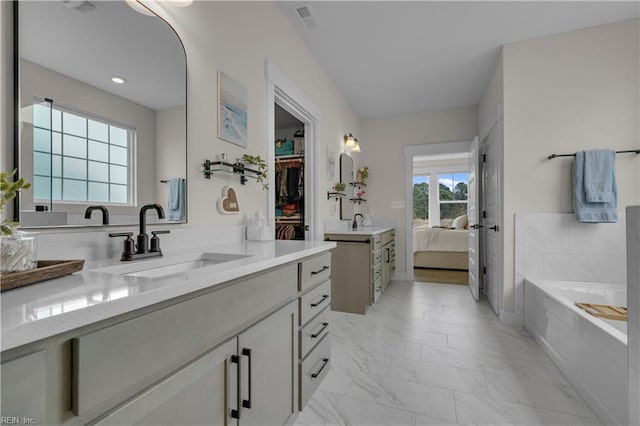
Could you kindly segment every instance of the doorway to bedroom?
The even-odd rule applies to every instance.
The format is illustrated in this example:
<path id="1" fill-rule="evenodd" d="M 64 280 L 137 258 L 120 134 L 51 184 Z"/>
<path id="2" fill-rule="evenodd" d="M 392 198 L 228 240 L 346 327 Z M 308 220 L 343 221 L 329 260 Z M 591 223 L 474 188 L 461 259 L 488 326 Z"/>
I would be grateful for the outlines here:
<path id="1" fill-rule="evenodd" d="M 433 282 L 457 285 L 468 285 L 468 203 L 469 169 L 468 153 L 453 153 L 449 154 L 415 156 L 413 160 L 413 219 L 412 224 L 414 251 L 414 280 L 421 282 Z"/>

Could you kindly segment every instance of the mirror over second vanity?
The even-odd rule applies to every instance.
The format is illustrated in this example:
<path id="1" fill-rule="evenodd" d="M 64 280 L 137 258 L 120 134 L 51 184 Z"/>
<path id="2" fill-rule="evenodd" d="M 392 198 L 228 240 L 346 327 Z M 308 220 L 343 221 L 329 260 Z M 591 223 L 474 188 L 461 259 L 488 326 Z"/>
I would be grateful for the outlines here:
<path id="1" fill-rule="evenodd" d="M 149 15 L 136 12 L 123 1 L 94 1 L 90 2 L 22 1 L 14 3 L 18 13 L 14 24 L 18 47 L 14 56 L 18 78 L 15 149 L 18 154 L 17 167 L 20 175 L 34 186 L 21 194 L 15 213 L 23 228 L 53 226 L 75 226 L 102 225 L 101 214 L 85 219 L 85 210 L 93 204 L 108 207 L 110 225 L 137 224 L 140 207 L 152 203 L 160 203 L 167 213 L 167 222 L 186 223 L 186 56 L 181 41 L 169 24 L 149 11 Z"/>

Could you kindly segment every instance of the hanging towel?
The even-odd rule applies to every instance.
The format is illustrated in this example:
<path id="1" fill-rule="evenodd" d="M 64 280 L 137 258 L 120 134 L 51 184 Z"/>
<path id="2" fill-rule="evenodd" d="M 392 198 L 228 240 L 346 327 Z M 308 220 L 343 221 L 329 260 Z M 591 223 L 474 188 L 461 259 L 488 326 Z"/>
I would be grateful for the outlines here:
<path id="1" fill-rule="evenodd" d="M 584 188 L 587 202 L 610 202 L 615 200 L 615 152 L 611 150 L 602 149 L 598 150 L 584 151 Z"/>
<path id="2" fill-rule="evenodd" d="M 617 192 L 615 174 L 615 157 L 611 160 L 613 166 L 608 169 L 610 185 L 611 200 L 602 202 L 591 202 L 587 201 L 586 186 L 586 178 L 588 175 L 591 181 L 596 181 L 596 174 L 591 171 L 587 174 L 585 161 L 586 153 L 582 151 L 576 153 L 573 168 L 573 201 L 574 209 L 578 222 L 585 223 L 613 223 L 617 222 Z M 615 153 L 611 154 L 615 156 Z"/>
<path id="3" fill-rule="evenodd" d="M 168 214 L 168 221 L 183 221 L 185 216 L 185 208 L 186 204 L 185 195 L 185 179 L 179 178 L 173 178 L 169 180 Z"/>

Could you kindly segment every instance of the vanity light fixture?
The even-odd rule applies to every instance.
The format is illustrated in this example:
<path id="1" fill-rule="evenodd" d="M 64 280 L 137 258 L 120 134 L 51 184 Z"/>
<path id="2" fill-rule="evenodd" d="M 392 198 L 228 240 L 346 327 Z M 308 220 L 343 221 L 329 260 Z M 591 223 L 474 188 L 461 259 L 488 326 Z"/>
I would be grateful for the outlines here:
<path id="1" fill-rule="evenodd" d="M 111 77 L 111 81 L 117 84 L 124 84 L 126 81 L 126 79 L 122 77 L 114 75 L 112 76 Z"/>
<path id="2" fill-rule="evenodd" d="M 357 139 L 350 133 L 349 132 L 349 136 L 345 135 L 344 138 L 344 148 L 346 152 L 361 152 L 361 149 Z"/>

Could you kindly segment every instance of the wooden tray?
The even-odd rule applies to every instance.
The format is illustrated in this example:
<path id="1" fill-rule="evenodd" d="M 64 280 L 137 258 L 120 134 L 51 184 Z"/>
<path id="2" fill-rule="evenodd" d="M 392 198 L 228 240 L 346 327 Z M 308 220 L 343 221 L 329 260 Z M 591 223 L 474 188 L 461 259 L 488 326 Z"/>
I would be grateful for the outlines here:
<path id="1" fill-rule="evenodd" d="M 599 317 L 612 320 L 627 321 L 627 308 L 623 307 L 608 305 L 596 304 L 580 302 L 575 302 L 576 306 L 584 310 L 592 316 Z"/>
<path id="2" fill-rule="evenodd" d="M 67 275 L 82 270 L 84 264 L 84 260 L 41 260 L 37 262 L 37 268 L 30 270 L 0 275 L 0 291 L 4 291 L 39 282 Z"/>

